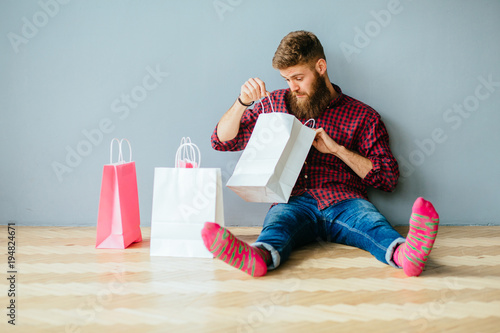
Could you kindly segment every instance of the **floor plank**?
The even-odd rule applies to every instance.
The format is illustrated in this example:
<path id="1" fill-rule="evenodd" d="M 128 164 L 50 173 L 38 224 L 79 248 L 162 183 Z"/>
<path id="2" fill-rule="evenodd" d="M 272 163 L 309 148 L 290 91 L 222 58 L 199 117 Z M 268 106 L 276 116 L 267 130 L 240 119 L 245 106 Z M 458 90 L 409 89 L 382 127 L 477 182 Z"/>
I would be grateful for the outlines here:
<path id="1" fill-rule="evenodd" d="M 288 262 L 261 278 L 252 278 L 217 260 L 193 258 L 149 257 L 149 228 L 143 228 L 143 241 L 123 250 L 95 249 L 95 227 L 34 227 L 16 226 L 16 326 L 8 325 L 6 315 L 0 323 L 0 331 L 25 332 L 303 332 L 500 332 L 500 227 L 458 227 L 442 226 L 426 270 L 419 278 L 407 278 L 402 271 L 380 263 L 368 253 L 358 249 L 336 244 L 312 244 L 295 251 Z M 233 233 L 250 243 L 257 238 L 260 228 L 229 228 Z M 10 298 L 5 296 L 10 286 L 8 279 L 1 279 L 2 307 L 7 307 Z M 7 252 L 7 226 L 0 226 L 2 251 Z M 396 227 L 404 236 L 408 228 Z"/>

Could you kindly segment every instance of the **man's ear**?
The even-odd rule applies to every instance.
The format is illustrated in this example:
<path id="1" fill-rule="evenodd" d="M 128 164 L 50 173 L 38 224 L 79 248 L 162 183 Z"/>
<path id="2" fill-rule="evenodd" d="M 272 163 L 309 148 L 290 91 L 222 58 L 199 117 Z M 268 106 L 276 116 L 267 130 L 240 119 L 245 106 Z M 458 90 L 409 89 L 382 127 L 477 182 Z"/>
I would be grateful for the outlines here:
<path id="1" fill-rule="evenodd" d="M 323 75 L 325 72 L 326 74 L 327 66 L 326 60 L 321 58 L 321 59 L 318 60 L 315 67 L 317 72 L 321 75 Z"/>

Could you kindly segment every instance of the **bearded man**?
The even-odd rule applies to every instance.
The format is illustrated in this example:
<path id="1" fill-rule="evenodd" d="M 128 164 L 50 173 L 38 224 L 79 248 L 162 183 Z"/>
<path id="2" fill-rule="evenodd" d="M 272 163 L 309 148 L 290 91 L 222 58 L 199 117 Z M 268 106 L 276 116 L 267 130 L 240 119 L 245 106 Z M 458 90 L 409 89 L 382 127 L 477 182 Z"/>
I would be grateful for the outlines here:
<path id="1" fill-rule="evenodd" d="M 354 246 L 370 252 L 377 260 L 396 268 L 402 268 L 407 276 L 417 276 L 421 274 L 433 246 L 438 230 L 439 217 L 432 204 L 422 198 L 418 198 L 413 205 L 410 221 L 410 229 L 406 238 L 402 237 L 367 198 L 367 186 L 393 192 L 399 176 L 398 165 L 389 147 L 389 136 L 379 114 L 371 107 L 343 93 L 340 87 L 330 82 L 324 50 L 318 38 L 310 32 L 296 30 L 283 38 L 276 51 L 272 63 L 288 84 L 289 88 L 268 92 L 264 82 L 257 78 L 251 78 L 241 86 L 240 95 L 232 106 L 222 117 L 216 127 L 211 138 L 213 148 L 220 151 L 235 151 L 244 149 L 250 137 L 259 114 L 269 109 L 271 99 L 275 111 L 293 114 L 303 123 L 313 118 L 317 127 L 316 136 L 288 202 L 273 205 L 267 213 L 262 230 L 256 242 L 251 245 L 239 240 L 226 229 L 212 222 L 205 223 L 202 234 L 205 245 L 217 258 L 253 276 L 262 276 L 287 260 L 295 248 L 320 240 Z M 256 101 L 268 96 L 252 109 L 247 108 Z"/>

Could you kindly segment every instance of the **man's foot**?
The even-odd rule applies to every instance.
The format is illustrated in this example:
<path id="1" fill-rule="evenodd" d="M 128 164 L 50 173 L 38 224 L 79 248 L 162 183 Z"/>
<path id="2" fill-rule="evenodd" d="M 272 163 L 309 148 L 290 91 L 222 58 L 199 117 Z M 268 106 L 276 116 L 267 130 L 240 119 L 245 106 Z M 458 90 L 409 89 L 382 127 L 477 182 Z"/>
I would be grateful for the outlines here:
<path id="1" fill-rule="evenodd" d="M 270 255 L 267 251 L 250 245 L 238 239 L 225 228 L 211 222 L 206 222 L 202 231 L 202 236 L 204 243 L 207 248 L 215 257 L 240 270 L 254 277 L 262 276 L 267 273 L 267 266 L 266 262 L 270 262 Z"/>
<path id="2" fill-rule="evenodd" d="M 412 209 L 412 213 L 410 219 L 410 228 L 405 243 L 400 245 L 396 250 L 394 254 L 394 258 L 397 264 L 403 267 L 404 272 L 408 276 L 418 276 L 422 273 L 436 238 L 438 232 L 439 216 L 432 204 L 420 197 L 415 202 Z"/>

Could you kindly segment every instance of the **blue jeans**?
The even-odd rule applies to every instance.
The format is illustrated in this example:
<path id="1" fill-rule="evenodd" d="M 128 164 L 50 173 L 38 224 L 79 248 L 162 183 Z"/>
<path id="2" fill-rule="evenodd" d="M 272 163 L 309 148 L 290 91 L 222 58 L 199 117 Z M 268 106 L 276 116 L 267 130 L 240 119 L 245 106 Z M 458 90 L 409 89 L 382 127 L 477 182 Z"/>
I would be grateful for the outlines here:
<path id="1" fill-rule="evenodd" d="M 393 261 L 392 256 L 398 245 L 404 243 L 405 239 L 392 227 L 384 216 L 369 201 L 361 199 L 349 199 L 333 205 L 320 211 L 316 201 L 311 195 L 307 194 L 291 197 L 288 203 L 275 205 L 267 213 L 261 233 L 253 245 L 263 247 L 271 253 L 273 262 L 267 269 L 274 269 L 287 260 L 293 250 L 301 246 L 320 240 L 353 246 L 370 252 L 375 258 L 384 263 L 399 268 Z"/>

